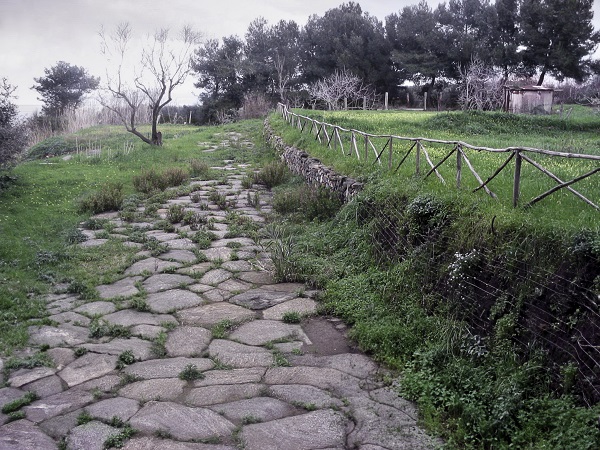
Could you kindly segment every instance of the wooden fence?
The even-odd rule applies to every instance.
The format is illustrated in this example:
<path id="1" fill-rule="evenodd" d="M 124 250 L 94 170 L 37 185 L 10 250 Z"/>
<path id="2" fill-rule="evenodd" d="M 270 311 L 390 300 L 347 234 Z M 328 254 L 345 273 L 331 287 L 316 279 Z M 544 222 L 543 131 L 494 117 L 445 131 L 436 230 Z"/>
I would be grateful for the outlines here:
<path id="1" fill-rule="evenodd" d="M 514 171 L 512 195 L 513 207 L 519 206 L 523 162 L 527 163 L 554 181 L 556 185 L 537 196 L 523 206 L 529 207 L 561 189 L 567 190 L 590 206 L 600 212 L 600 207 L 595 203 L 572 187 L 576 183 L 600 172 L 600 156 L 594 155 L 561 152 L 525 147 L 510 147 L 499 149 L 476 146 L 460 141 L 449 141 L 418 137 L 418 138 L 390 135 L 376 135 L 323 122 L 293 112 L 286 105 L 279 103 L 276 109 L 288 123 L 303 132 L 311 133 L 317 141 L 326 146 L 347 155 L 354 155 L 359 159 L 367 160 L 370 153 L 374 155 L 374 161 L 380 165 L 386 164 L 389 170 L 398 171 L 414 151 L 415 175 L 421 175 L 422 159 L 429 166 L 424 178 L 434 174 L 446 185 L 445 180 L 438 169 L 454 156 L 456 172 L 455 181 L 457 188 L 461 187 L 464 169 L 463 163 L 479 183 L 473 192 L 483 189 L 491 198 L 498 198 L 488 187 L 489 183 L 508 167 L 510 162 L 514 160 Z M 567 159 L 587 160 L 598 165 L 585 173 L 567 181 L 560 178 L 539 162 L 530 157 L 535 154 Z M 466 151 L 486 152 L 508 155 L 502 164 L 484 181 L 475 169 Z M 430 144 L 439 144 L 451 149 L 435 164 L 425 146 Z M 408 149 L 397 163 L 394 159 L 394 145 L 396 141 L 409 143 Z M 376 146 L 375 139 L 386 143 L 382 146 Z M 344 139 L 348 146 L 344 148 Z"/>

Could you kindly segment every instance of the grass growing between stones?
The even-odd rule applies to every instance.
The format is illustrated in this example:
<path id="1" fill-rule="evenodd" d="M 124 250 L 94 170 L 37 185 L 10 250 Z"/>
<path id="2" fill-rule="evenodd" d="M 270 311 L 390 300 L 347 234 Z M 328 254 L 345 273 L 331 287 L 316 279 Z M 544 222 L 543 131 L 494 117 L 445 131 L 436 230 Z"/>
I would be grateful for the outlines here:
<path id="1" fill-rule="evenodd" d="M 28 338 L 27 327 L 46 314 L 42 297 L 54 284 L 65 283 L 76 293 L 90 300 L 96 295 L 93 288 L 98 285 L 115 281 L 121 271 L 131 263 L 135 251 L 111 239 L 105 246 L 88 249 L 74 249 L 72 245 L 82 238 L 74 232 L 79 223 L 88 219 L 90 212 L 83 212 L 79 202 L 82 198 L 87 211 L 117 207 L 122 199 L 122 218 L 127 221 L 136 219 L 138 214 L 132 206 L 145 199 L 150 204 L 159 204 L 170 198 L 190 191 L 190 187 L 159 192 L 151 188 L 149 193 L 136 192 L 133 180 L 145 170 L 163 173 L 168 169 L 186 177 L 199 176 L 202 180 L 213 175 L 209 167 L 218 166 L 226 159 L 241 163 L 258 163 L 271 157 L 260 142 L 261 121 L 247 121 L 224 127 L 197 127 L 174 125 L 163 125 L 164 146 L 158 149 L 135 141 L 133 150 L 122 151 L 133 138 L 120 127 L 94 127 L 62 138 L 66 151 L 75 150 L 75 142 L 101 142 L 103 150 L 99 157 L 89 158 L 83 152 L 67 161 L 59 157 L 29 160 L 13 168 L 10 174 L 14 181 L 0 190 L 0 348 L 4 355 L 25 345 Z M 230 132 L 246 133 L 257 144 L 253 147 L 226 143 Z M 143 243 L 154 255 L 165 251 L 165 247 L 159 243 Z M 205 143 L 218 147 L 213 153 L 203 153 Z M 88 223 L 89 229 L 102 227 L 102 221 Z M 108 189 L 109 184 L 120 189 Z"/>

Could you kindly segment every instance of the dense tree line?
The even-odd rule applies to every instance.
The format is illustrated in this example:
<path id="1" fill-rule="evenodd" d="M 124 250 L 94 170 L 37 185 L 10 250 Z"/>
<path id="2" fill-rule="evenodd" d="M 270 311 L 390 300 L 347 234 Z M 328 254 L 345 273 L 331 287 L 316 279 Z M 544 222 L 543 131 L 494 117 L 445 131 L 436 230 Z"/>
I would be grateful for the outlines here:
<path id="1" fill-rule="evenodd" d="M 504 81 L 517 77 L 537 77 L 537 84 L 543 83 L 547 74 L 559 80 L 566 78 L 582 81 L 599 69 L 590 55 L 600 41 L 600 35 L 591 25 L 593 0 L 449 0 L 432 9 L 424 0 L 386 16 L 384 23 L 363 10 L 358 3 L 348 2 L 328 11 L 323 16 L 311 15 L 303 27 L 290 20 L 271 25 L 262 17 L 251 22 L 244 37 L 230 36 L 205 42 L 196 52 L 192 64 L 198 78 L 196 86 L 201 88 L 202 121 L 220 120 L 240 108 L 245 94 L 250 92 L 263 94 L 272 100 L 286 101 L 294 105 L 308 104 L 309 86 L 338 72 L 350 72 L 379 94 L 388 92 L 391 100 L 406 98 L 399 87 L 406 81 L 414 82 L 423 91 L 435 91 L 458 82 L 473 60 L 498 72 Z"/>

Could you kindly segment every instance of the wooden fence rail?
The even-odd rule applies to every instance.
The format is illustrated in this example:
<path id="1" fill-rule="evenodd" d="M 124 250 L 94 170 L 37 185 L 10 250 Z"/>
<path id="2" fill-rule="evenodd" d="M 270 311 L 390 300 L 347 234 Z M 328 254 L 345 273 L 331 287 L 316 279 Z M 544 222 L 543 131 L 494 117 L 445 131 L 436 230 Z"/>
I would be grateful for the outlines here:
<path id="1" fill-rule="evenodd" d="M 370 134 L 356 129 L 348 129 L 292 112 L 286 105 L 279 103 L 276 109 L 288 123 L 302 132 L 307 131 L 320 143 L 347 156 L 355 155 L 357 159 L 368 160 L 369 154 L 374 153 L 374 162 L 382 166 L 386 164 L 388 169 L 397 172 L 413 152 L 414 154 L 416 175 L 420 175 L 423 158 L 429 167 L 424 179 L 433 174 L 445 185 L 446 181 L 438 169 L 455 155 L 456 176 L 455 185 L 460 189 L 463 178 L 463 163 L 479 184 L 472 192 L 482 189 L 493 198 L 498 198 L 490 189 L 487 185 L 514 161 L 514 169 L 512 201 L 514 208 L 519 205 L 521 186 L 523 162 L 527 163 L 555 182 L 555 186 L 526 203 L 524 207 L 529 207 L 561 189 L 565 189 L 600 212 L 600 206 L 573 188 L 572 185 L 593 175 L 600 172 L 600 156 L 585 154 L 569 153 L 526 147 L 509 147 L 501 149 L 477 146 L 460 141 L 450 141 L 419 137 L 407 137 L 403 136 Z M 594 161 L 599 165 L 588 172 L 567 181 L 563 180 L 530 156 L 535 154 L 561 158 Z M 466 150 L 508 155 L 505 161 L 484 181 L 478 173 L 468 155 Z M 427 149 L 426 144 L 438 144 L 450 148 L 449 152 L 435 164 Z M 395 167 L 394 165 L 394 141 L 409 142 L 409 147 Z M 386 143 L 381 148 L 377 147 L 375 140 Z M 349 148 L 345 147 L 343 136 L 347 137 Z"/>

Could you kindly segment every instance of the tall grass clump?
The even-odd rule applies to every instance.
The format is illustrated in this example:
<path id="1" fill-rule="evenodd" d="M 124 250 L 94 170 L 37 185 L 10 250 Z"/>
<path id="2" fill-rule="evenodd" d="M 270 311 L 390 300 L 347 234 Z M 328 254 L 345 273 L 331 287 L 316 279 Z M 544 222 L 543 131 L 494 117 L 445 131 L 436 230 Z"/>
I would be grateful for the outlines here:
<path id="1" fill-rule="evenodd" d="M 81 198 L 78 205 L 80 211 L 96 214 L 109 211 L 116 211 L 120 209 L 124 199 L 123 184 L 110 182 L 102 185 L 100 189 Z"/>
<path id="2" fill-rule="evenodd" d="M 133 177 L 133 182 L 134 188 L 138 191 L 146 194 L 150 194 L 157 191 L 163 191 L 169 187 L 173 187 L 178 186 L 185 182 L 188 178 L 188 173 L 181 168 L 175 167 L 171 167 L 162 172 L 158 172 L 153 169 L 141 171 L 142 173 Z"/>
<path id="3" fill-rule="evenodd" d="M 286 165 L 282 162 L 277 161 L 266 164 L 256 175 L 256 182 L 264 185 L 269 189 L 284 183 L 288 179 L 290 174 L 288 169 Z"/>

